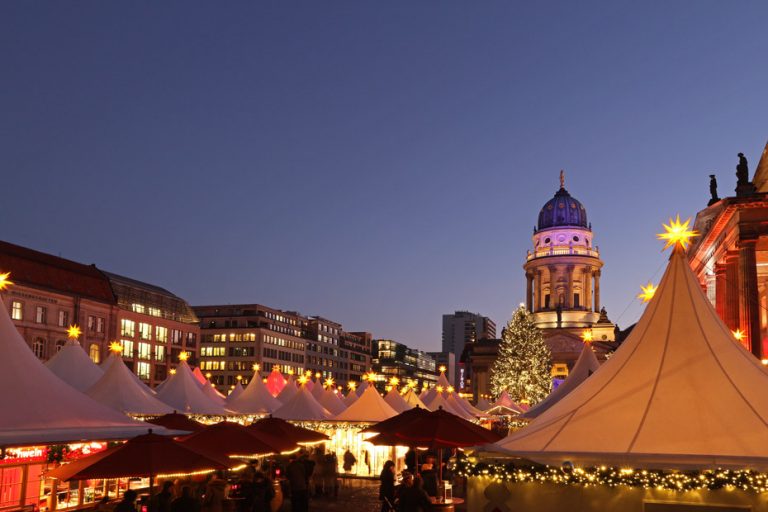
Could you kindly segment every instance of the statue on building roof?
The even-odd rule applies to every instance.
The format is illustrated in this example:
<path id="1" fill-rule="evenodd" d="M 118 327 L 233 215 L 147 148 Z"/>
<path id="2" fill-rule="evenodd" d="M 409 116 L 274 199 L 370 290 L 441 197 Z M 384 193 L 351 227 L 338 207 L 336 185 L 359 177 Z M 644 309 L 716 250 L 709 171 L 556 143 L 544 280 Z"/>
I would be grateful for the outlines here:
<path id="1" fill-rule="evenodd" d="M 560 189 L 564 189 L 564 181 L 565 179 L 564 174 L 564 170 L 561 169 L 560 174 L 560 178 L 559 176 L 560 182 Z"/>
<path id="2" fill-rule="evenodd" d="M 738 153 L 739 163 L 736 168 L 737 184 L 736 191 L 737 197 L 749 196 L 755 193 L 756 189 L 753 184 L 749 180 L 749 173 L 747 160 L 743 153 Z"/>
<path id="3" fill-rule="evenodd" d="M 710 179 L 710 185 L 709 185 L 711 197 L 710 201 L 708 203 L 708 207 L 720 200 L 717 193 L 717 183 L 716 176 L 713 174 L 709 175 Z"/>

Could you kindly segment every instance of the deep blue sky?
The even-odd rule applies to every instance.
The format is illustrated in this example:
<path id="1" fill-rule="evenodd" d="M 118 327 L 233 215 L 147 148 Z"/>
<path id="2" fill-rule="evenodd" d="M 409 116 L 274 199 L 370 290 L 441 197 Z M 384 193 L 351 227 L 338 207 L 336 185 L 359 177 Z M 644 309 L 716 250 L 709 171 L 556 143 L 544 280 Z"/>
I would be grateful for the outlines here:
<path id="1" fill-rule="evenodd" d="M 603 297 L 611 317 L 624 327 L 636 320 L 642 307 L 632 299 L 665 261 L 654 235 L 669 215 L 693 216 L 708 200 L 708 173 L 717 172 L 721 195 L 732 195 L 737 152 L 744 151 L 753 170 L 768 136 L 768 68 L 766 64 L 768 3 L 756 2 L 364 2 L 0 2 L 0 166 L 3 183 L 0 238 L 164 286 L 195 304 L 254 302 L 333 318 L 350 330 L 365 330 L 431 351 L 439 348 L 442 314 L 464 308 L 491 316 L 501 327 L 524 296 L 522 264 L 539 208 L 556 192 L 559 169 L 566 169 L 568 190 L 585 204 L 604 258 Z"/>

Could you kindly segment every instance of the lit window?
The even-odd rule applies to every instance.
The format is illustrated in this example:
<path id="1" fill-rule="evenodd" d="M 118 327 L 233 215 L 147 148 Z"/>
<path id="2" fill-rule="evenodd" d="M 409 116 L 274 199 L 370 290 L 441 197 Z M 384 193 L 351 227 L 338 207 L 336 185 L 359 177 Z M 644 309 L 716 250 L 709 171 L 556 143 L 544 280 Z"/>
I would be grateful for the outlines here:
<path id="1" fill-rule="evenodd" d="M 139 335 L 140 339 L 146 340 L 150 340 L 151 338 L 151 325 L 146 323 L 139 323 Z"/>
<path id="2" fill-rule="evenodd" d="M 136 366 L 136 373 L 138 377 L 145 380 L 149 380 L 150 376 L 150 364 L 146 362 L 138 362 Z"/>
<path id="3" fill-rule="evenodd" d="M 134 342 L 130 340 L 121 340 L 121 343 L 123 347 L 123 349 L 122 353 L 123 357 L 127 357 L 132 358 L 134 354 Z"/>
<path id="4" fill-rule="evenodd" d="M 96 317 L 96 332 L 101 333 L 105 332 L 104 331 L 104 327 L 105 319 L 102 317 Z"/>
<path id="5" fill-rule="evenodd" d="M 64 326 L 68 326 L 69 322 L 69 313 L 68 311 L 60 310 L 58 316 L 58 325 L 64 327 Z"/>
<path id="6" fill-rule="evenodd" d="M 23 320 L 23 303 L 19 301 L 13 301 L 12 304 L 11 316 L 13 320 Z"/>
<path id="7" fill-rule="evenodd" d="M 123 319 L 121 321 L 121 336 L 131 337 L 135 337 L 135 322 L 131 320 Z"/>
<path id="8" fill-rule="evenodd" d="M 149 315 L 157 317 L 161 317 L 162 315 L 161 310 L 157 308 L 149 307 Z"/>
<path id="9" fill-rule="evenodd" d="M 138 359 L 151 359 L 151 348 L 150 344 L 139 342 L 138 345 Z"/>
<path id="10" fill-rule="evenodd" d="M 96 344 L 91 344 L 89 350 L 89 356 L 92 361 L 97 364 L 101 363 L 100 362 L 100 349 L 98 345 Z"/>
<path id="11" fill-rule="evenodd" d="M 46 344 L 44 338 L 36 338 L 32 345 L 32 349 L 35 355 L 39 359 L 45 359 L 45 348 Z"/>
<path id="12" fill-rule="evenodd" d="M 159 326 L 156 326 L 156 341 L 166 343 L 168 339 L 168 328 Z"/>
<path id="13" fill-rule="evenodd" d="M 36 323 L 42 324 L 46 324 L 47 311 L 46 307 L 38 306 L 36 308 Z"/>
<path id="14" fill-rule="evenodd" d="M 133 303 L 135 304 L 132 304 L 132 308 L 133 312 L 139 313 L 143 313 L 142 314 L 145 312 L 145 307 L 143 306 L 145 305 Z"/>
<path id="15" fill-rule="evenodd" d="M 155 359 L 158 361 L 164 361 L 165 359 L 165 346 L 161 346 L 157 345 L 159 346 L 155 346 Z"/>

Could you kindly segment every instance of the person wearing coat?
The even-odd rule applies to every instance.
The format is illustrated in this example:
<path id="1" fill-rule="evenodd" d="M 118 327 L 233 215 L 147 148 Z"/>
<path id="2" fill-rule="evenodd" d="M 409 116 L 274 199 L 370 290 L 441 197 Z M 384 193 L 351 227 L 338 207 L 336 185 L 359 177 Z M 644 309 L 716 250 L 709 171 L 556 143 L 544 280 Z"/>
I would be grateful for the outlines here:
<path id="1" fill-rule="evenodd" d="M 389 460 L 386 461 L 380 474 L 380 482 L 379 499 L 382 503 L 381 512 L 392 512 L 395 501 L 395 465 L 393 461 Z"/>

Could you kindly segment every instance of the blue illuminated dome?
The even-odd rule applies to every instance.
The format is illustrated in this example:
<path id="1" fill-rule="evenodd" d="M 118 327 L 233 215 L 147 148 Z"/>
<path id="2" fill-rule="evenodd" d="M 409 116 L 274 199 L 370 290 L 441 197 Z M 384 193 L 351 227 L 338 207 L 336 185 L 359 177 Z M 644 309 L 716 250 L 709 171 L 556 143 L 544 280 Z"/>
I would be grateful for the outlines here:
<path id="1" fill-rule="evenodd" d="M 554 197 L 547 202 L 541 209 L 538 220 L 538 230 L 564 226 L 572 226 L 588 228 L 587 215 L 584 206 L 576 199 L 571 196 L 563 186 L 556 193 Z"/>

